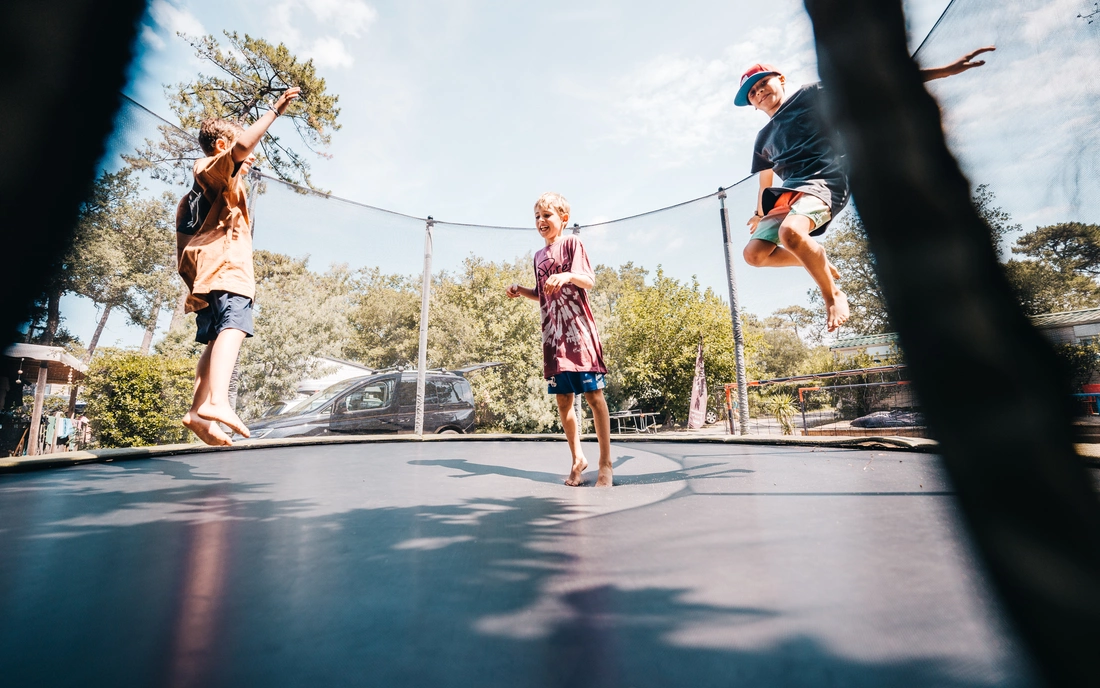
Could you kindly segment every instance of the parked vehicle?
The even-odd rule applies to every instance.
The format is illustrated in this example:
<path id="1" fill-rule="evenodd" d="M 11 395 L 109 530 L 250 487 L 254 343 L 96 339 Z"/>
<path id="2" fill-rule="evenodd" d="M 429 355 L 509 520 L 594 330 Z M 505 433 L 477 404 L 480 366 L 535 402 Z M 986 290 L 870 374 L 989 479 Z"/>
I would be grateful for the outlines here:
<path id="1" fill-rule="evenodd" d="M 277 415 L 261 417 L 248 425 L 252 438 L 282 438 L 286 437 L 414 432 L 415 428 L 416 371 L 382 373 L 343 380 L 286 409 Z M 431 371 L 425 377 L 424 433 L 466 433 L 474 430 L 474 409 L 472 392 L 468 381 L 459 374 L 443 371 Z"/>

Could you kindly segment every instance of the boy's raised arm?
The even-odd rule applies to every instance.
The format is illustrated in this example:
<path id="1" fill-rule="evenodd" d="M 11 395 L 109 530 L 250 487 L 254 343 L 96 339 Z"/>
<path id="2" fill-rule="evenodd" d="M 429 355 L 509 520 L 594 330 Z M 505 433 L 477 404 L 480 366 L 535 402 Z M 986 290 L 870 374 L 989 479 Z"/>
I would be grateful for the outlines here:
<path id="1" fill-rule="evenodd" d="M 954 62 L 940 67 L 925 69 L 920 71 L 922 77 L 925 82 L 929 81 L 955 75 L 986 64 L 984 60 L 973 60 L 978 55 L 996 50 L 996 46 L 987 46 L 975 50 L 965 55 Z"/>
<path id="2" fill-rule="evenodd" d="M 285 91 L 278 99 L 271 110 L 267 112 L 237 137 L 233 147 L 232 156 L 235 162 L 240 163 L 245 161 L 262 139 L 268 129 L 277 117 L 285 113 L 290 103 L 299 97 L 301 88 L 294 87 Z"/>

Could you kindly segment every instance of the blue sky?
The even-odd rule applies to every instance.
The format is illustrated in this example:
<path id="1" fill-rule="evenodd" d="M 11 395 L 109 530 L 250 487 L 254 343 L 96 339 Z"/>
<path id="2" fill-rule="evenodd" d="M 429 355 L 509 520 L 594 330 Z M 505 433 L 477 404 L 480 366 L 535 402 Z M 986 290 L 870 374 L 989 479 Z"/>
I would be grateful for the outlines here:
<path id="1" fill-rule="evenodd" d="M 315 183 L 339 196 L 421 217 L 477 224 L 531 226 L 531 202 L 544 190 L 558 190 L 572 201 L 575 221 L 592 225 L 705 195 L 746 176 L 754 133 L 767 121 L 761 113 L 731 105 L 740 72 L 753 61 L 779 64 L 795 84 L 817 79 L 810 27 L 799 2 L 631 2 L 612 0 L 519 3 L 482 1 L 390 2 L 359 0 L 277 0 L 268 3 L 227 0 L 153 0 L 143 26 L 128 94 L 154 111 L 168 116 L 163 85 L 192 79 L 203 67 L 176 33 L 202 34 L 233 30 L 285 43 L 300 56 L 312 58 L 331 91 L 340 95 L 342 129 L 334 134 L 330 158 L 313 161 Z M 272 193 L 258 200 L 256 246 L 309 257 L 315 270 L 335 262 L 405 273 L 419 272 L 423 239 L 421 226 L 287 194 Z M 726 294 L 716 200 L 663 215 L 594 228 L 582 234 L 595 262 L 617 265 L 628 260 L 686 279 L 697 274 L 701 283 Z M 435 268 L 454 270 L 469 253 L 509 260 L 539 246 L 536 233 L 441 229 L 437 232 Z M 743 308 L 762 315 L 791 303 L 804 303 L 812 281 L 800 269 L 758 270 L 737 265 Z M 94 328 L 95 312 L 87 300 L 69 296 L 62 305 L 67 328 L 86 342 Z M 911 35 L 922 39 L 947 4 L 947 0 L 907 1 Z M 141 334 L 118 313 L 109 322 L 102 344 L 137 345 Z M 731 219 L 737 232 L 753 209 L 753 188 L 731 191 Z"/>

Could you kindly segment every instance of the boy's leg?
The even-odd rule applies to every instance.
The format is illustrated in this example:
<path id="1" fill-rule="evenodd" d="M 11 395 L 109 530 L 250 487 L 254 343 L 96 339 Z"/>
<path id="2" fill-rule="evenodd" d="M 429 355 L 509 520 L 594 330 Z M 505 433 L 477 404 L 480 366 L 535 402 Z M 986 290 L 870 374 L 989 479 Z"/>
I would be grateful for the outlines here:
<path id="1" fill-rule="evenodd" d="M 230 379 L 242 343 L 246 336 L 244 331 L 233 328 L 227 328 L 220 331 L 208 347 L 209 357 L 207 387 L 209 391 L 206 400 L 197 407 L 198 416 L 207 420 L 223 423 L 235 432 L 245 437 L 249 436 L 248 429 L 230 406 L 228 397 Z"/>
<path id="2" fill-rule="evenodd" d="M 821 291 L 827 312 L 827 330 L 833 332 L 849 318 L 849 310 L 846 296 L 835 284 L 835 270 L 828 261 L 823 247 L 809 235 L 813 228 L 813 221 L 806 216 L 790 214 L 783 221 L 779 229 L 779 237 L 786 250 L 797 258 L 809 273 Z"/>
<path id="3" fill-rule="evenodd" d="M 750 239 L 743 252 L 744 258 L 749 265 L 756 267 L 804 267 L 804 265 L 796 255 L 782 246 L 766 240 Z M 839 278 L 839 272 L 832 263 L 827 261 L 827 267 L 831 276 L 835 280 Z"/>
<path id="4" fill-rule="evenodd" d="M 553 395 L 557 403 L 560 417 L 572 457 L 572 469 L 564 484 L 571 486 L 578 486 L 583 484 L 582 472 L 589 467 L 581 447 L 577 424 L 577 420 L 573 403 L 575 396 L 571 393 Z"/>
<path id="5" fill-rule="evenodd" d="M 214 422 L 198 417 L 198 408 L 205 402 L 209 395 L 209 386 L 208 386 L 211 345 L 208 344 L 204 350 L 197 365 L 192 407 L 187 411 L 181 423 L 208 445 L 219 446 L 232 445 L 231 439 Z"/>
<path id="6" fill-rule="evenodd" d="M 598 477 L 595 487 L 612 487 L 613 473 L 610 444 L 610 424 L 609 413 L 603 390 L 598 390 L 584 393 L 586 400 L 593 413 L 593 420 L 599 444 L 600 453 Z"/>

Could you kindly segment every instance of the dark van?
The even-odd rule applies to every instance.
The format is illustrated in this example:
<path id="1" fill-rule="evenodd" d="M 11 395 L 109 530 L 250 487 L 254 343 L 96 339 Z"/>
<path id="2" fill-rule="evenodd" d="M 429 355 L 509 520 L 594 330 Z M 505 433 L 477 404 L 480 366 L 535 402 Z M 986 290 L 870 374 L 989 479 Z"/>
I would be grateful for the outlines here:
<path id="1" fill-rule="evenodd" d="M 335 384 L 290 407 L 278 415 L 261 418 L 248 425 L 253 439 L 355 434 L 412 433 L 415 429 L 416 372 L 391 372 L 348 379 Z M 433 371 L 426 374 L 424 426 L 424 433 L 468 433 L 474 430 L 474 409 L 472 392 L 468 381 L 460 375 L 447 372 Z"/>

